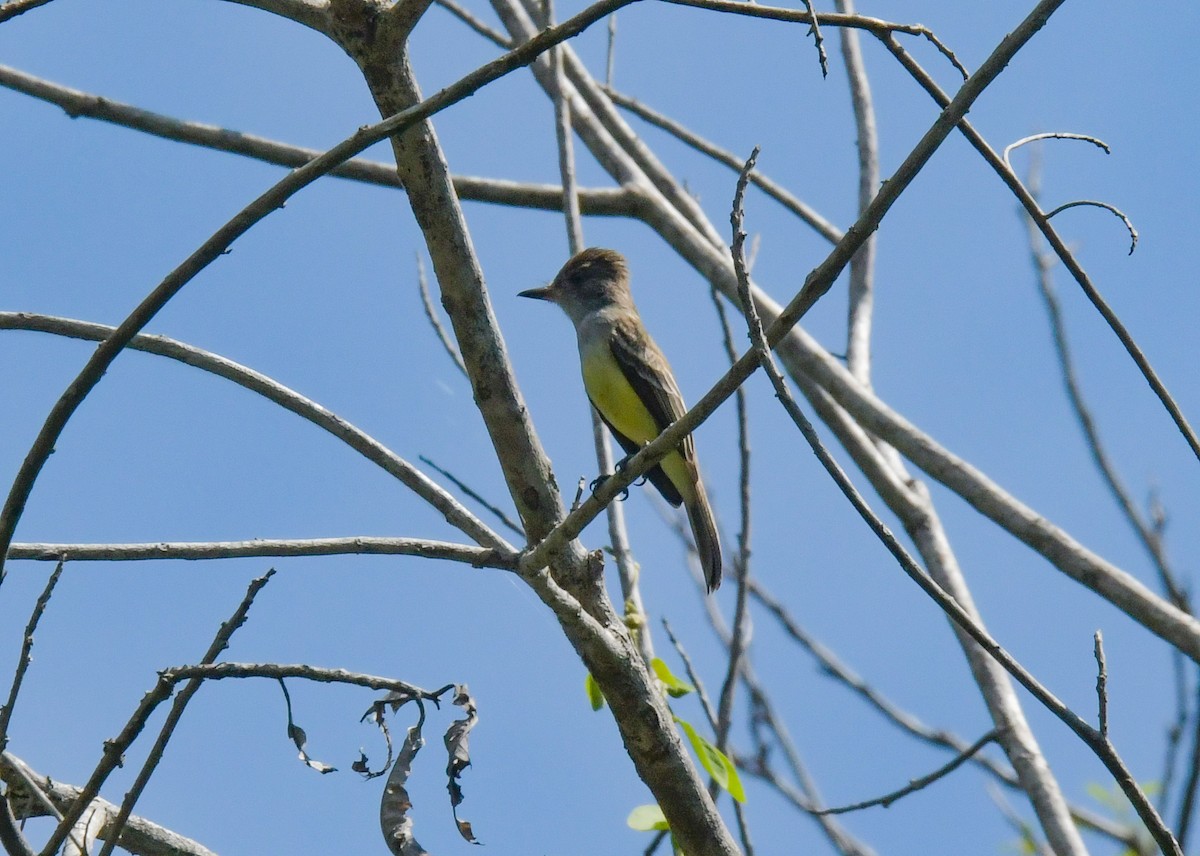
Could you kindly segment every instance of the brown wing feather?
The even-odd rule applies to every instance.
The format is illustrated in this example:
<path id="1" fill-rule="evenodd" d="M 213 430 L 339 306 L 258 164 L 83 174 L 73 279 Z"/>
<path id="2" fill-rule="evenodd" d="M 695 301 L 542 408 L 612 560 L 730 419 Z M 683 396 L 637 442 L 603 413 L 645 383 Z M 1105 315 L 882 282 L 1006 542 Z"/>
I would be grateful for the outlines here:
<path id="1" fill-rule="evenodd" d="M 640 323 L 629 319 L 621 319 L 615 327 L 609 342 L 611 351 L 623 374 L 646 406 L 660 432 L 685 413 L 686 409 L 680 392 L 666 359 Z M 672 505 L 679 506 L 684 498 L 661 467 L 657 466 L 647 473 L 651 482 Z M 679 446 L 679 452 L 688 463 L 694 465 L 694 444 L 689 434 Z M 623 448 L 631 455 L 641 447 L 614 431 Z"/>

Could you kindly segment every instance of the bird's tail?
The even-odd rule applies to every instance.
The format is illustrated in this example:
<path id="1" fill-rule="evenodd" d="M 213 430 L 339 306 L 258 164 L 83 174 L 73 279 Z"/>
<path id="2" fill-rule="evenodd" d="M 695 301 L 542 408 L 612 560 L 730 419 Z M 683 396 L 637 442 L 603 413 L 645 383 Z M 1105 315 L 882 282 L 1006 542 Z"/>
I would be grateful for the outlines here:
<path id="1" fill-rule="evenodd" d="M 715 520 L 701 480 L 696 480 L 696 496 L 685 505 L 698 553 L 700 563 L 704 573 L 708 592 L 711 593 L 719 587 L 722 574 L 722 558 L 719 538 Z"/>

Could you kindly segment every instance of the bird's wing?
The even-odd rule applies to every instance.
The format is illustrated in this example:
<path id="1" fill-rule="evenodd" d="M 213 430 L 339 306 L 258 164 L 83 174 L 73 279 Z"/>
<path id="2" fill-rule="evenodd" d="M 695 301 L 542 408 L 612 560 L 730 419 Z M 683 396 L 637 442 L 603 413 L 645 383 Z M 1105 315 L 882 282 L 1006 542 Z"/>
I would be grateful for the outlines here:
<path id="1" fill-rule="evenodd" d="M 640 322 L 621 319 L 614 327 L 609 342 L 610 349 L 623 374 L 647 408 L 660 432 L 686 412 L 683 398 L 666 359 Z M 683 501 L 680 492 L 660 467 L 649 472 L 649 479 L 672 504 L 678 505 Z M 685 436 L 678 449 L 688 468 L 694 470 L 694 444 L 690 434 Z M 618 440 L 628 453 L 636 452 L 640 446 L 614 432 L 618 436 Z"/>

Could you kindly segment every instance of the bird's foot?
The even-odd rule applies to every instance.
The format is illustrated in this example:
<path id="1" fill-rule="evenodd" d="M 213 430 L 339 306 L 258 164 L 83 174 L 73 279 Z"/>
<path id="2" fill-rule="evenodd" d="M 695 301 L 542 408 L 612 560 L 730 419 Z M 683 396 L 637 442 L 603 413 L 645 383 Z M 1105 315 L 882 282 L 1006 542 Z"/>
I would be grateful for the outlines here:
<path id="1" fill-rule="evenodd" d="M 609 479 L 612 477 L 609 475 L 600 475 L 590 483 L 590 488 L 593 493 Z M 621 492 L 616 498 L 619 501 L 623 501 L 628 498 L 629 492 L 628 488 L 623 488 Z"/>

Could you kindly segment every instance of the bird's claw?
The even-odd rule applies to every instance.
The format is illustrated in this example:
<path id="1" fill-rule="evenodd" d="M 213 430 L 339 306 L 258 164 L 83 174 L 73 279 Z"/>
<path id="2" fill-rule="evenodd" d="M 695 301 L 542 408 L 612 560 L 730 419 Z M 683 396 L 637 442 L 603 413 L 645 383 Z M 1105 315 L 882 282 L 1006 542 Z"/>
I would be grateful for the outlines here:
<path id="1" fill-rule="evenodd" d="M 612 476 L 606 475 L 600 475 L 590 483 L 590 488 L 593 493 L 608 480 Z M 623 501 L 628 498 L 629 492 L 628 487 L 622 489 L 620 493 L 615 497 L 619 501 Z"/>

